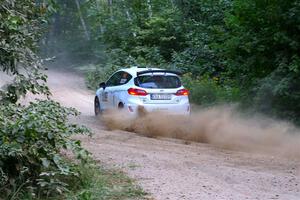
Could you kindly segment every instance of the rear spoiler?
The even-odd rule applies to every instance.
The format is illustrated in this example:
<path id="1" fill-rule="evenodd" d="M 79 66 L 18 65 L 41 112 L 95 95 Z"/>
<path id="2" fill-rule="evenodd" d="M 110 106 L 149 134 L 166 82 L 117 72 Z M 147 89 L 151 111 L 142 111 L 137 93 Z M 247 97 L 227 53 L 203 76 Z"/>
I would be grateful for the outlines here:
<path id="1" fill-rule="evenodd" d="M 137 76 L 139 76 L 143 74 L 152 73 L 152 74 L 155 73 L 170 73 L 175 74 L 181 76 L 182 74 L 182 73 L 178 71 L 168 70 L 152 70 L 150 69 L 148 70 L 137 72 Z"/>

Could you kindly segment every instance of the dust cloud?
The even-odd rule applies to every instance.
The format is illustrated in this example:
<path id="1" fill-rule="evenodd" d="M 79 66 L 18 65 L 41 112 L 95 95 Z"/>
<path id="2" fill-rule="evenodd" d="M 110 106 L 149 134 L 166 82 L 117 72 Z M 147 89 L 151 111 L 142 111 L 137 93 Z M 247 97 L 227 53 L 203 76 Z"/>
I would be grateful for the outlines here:
<path id="1" fill-rule="evenodd" d="M 186 117 L 180 116 L 171 116 L 160 113 L 154 113 L 144 114 L 137 118 L 129 118 L 127 113 L 113 112 L 104 114 L 102 118 L 108 128 L 113 130 L 118 129 L 132 132 L 149 137 L 167 137 L 185 140 L 187 145 L 191 141 L 193 142 L 208 143 L 218 147 L 234 150 L 238 150 L 286 156 L 296 158 L 300 158 L 300 131 L 294 126 L 286 122 L 272 120 L 265 117 L 251 116 L 244 116 L 239 113 L 232 107 L 226 106 L 199 110 L 195 112 L 190 116 Z"/>

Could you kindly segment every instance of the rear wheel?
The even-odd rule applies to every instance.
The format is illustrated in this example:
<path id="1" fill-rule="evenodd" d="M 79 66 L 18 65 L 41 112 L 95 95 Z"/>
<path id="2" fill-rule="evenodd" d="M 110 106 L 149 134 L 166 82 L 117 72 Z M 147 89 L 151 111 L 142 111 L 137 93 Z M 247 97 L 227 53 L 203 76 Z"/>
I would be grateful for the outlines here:
<path id="1" fill-rule="evenodd" d="M 101 110 L 100 103 L 98 97 L 95 97 L 94 104 L 94 111 L 96 116 L 97 116 L 101 114 Z"/>
<path id="2" fill-rule="evenodd" d="M 118 105 L 118 109 L 121 110 L 124 108 L 124 105 L 121 101 Z"/>

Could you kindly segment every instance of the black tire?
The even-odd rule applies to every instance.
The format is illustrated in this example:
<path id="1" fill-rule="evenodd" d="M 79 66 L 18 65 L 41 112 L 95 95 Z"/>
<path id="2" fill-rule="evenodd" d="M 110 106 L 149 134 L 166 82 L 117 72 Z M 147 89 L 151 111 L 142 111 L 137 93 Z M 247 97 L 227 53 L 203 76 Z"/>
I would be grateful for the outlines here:
<path id="1" fill-rule="evenodd" d="M 121 101 L 118 105 L 118 109 L 121 110 L 124 108 L 124 105 Z"/>
<path id="2" fill-rule="evenodd" d="M 102 114 L 100 103 L 98 97 L 95 97 L 94 104 L 94 108 L 95 116 L 98 116 Z"/>

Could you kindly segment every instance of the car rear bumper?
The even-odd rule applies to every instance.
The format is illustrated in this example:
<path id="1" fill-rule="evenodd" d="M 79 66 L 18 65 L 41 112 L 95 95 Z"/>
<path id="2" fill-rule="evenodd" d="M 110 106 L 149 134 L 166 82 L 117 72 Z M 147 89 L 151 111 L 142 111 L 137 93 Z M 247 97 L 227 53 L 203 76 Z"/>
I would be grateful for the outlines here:
<path id="1" fill-rule="evenodd" d="M 137 116 L 140 114 L 142 114 L 156 112 L 167 114 L 176 115 L 190 115 L 190 105 L 188 104 L 150 104 L 136 105 L 134 104 L 130 105 L 130 104 L 125 106 L 128 112 L 133 115 Z"/>

